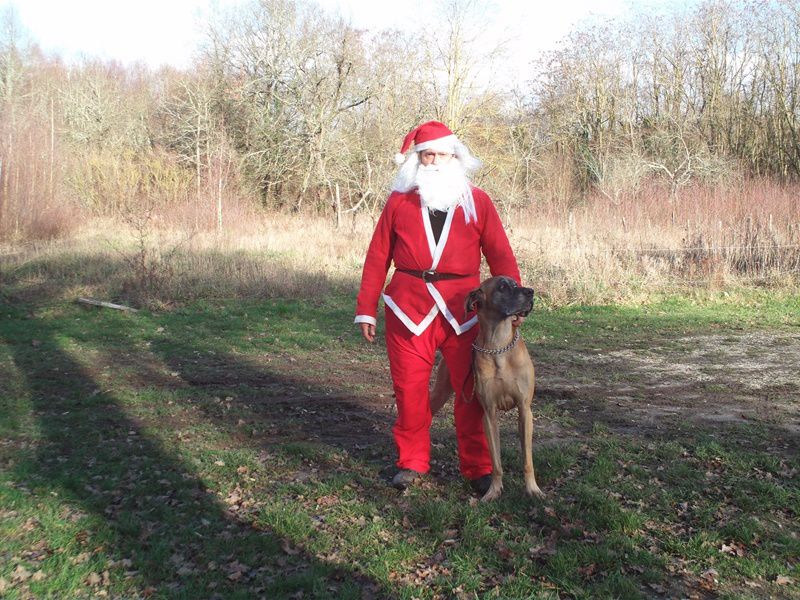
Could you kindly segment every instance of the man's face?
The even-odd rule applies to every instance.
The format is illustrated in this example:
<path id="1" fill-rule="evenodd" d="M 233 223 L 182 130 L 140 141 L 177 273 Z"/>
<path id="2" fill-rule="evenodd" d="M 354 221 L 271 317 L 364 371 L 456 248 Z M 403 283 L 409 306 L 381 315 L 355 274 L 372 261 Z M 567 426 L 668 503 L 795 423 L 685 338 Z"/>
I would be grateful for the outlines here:
<path id="1" fill-rule="evenodd" d="M 433 150 L 425 150 L 419 153 L 419 158 L 420 164 L 424 166 L 435 165 L 443 165 L 449 163 L 453 156 L 453 154 L 445 152 L 437 152 Z"/>

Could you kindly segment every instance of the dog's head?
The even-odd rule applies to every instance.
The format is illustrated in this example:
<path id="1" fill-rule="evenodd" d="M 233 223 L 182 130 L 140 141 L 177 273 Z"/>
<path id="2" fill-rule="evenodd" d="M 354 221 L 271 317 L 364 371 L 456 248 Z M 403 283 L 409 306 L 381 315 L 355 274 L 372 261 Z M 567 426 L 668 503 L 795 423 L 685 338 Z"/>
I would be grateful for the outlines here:
<path id="1" fill-rule="evenodd" d="M 496 276 L 483 281 L 481 286 L 468 294 L 465 301 L 465 309 L 467 313 L 474 310 L 480 313 L 492 313 L 498 318 L 503 319 L 517 315 L 526 316 L 530 313 L 533 307 L 534 289 L 519 286 L 514 279 L 504 276 Z"/>

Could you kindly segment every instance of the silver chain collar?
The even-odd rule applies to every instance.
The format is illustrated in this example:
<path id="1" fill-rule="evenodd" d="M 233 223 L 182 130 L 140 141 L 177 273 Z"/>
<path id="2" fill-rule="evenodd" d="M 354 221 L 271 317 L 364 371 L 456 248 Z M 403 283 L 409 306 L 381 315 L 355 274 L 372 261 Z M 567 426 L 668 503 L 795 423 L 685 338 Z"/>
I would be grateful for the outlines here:
<path id="1" fill-rule="evenodd" d="M 520 335 L 519 329 L 515 327 L 514 336 L 511 342 L 507 345 L 501 348 L 497 349 L 488 349 L 477 346 L 473 341 L 472 348 L 475 350 L 482 353 L 492 355 L 497 355 L 505 353 L 511 350 L 516 344 L 519 339 Z"/>

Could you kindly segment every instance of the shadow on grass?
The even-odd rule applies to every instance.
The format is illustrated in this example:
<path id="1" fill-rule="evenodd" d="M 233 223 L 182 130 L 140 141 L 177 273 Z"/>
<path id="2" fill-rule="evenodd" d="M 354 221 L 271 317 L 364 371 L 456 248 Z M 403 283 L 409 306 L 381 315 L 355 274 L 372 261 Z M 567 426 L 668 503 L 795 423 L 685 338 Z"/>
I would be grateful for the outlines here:
<path id="1" fill-rule="evenodd" d="M 73 550 L 106 555 L 109 561 L 123 562 L 129 572 L 125 580 L 119 570 L 112 572 L 111 584 L 136 595 L 175 598 L 225 597 L 234 598 L 311 596 L 336 598 L 389 597 L 392 593 L 350 567 L 331 564 L 299 548 L 252 513 L 222 500 L 229 489 L 207 490 L 198 469 L 202 468 L 146 432 L 153 425 L 137 416 L 134 403 L 118 394 L 137 394 L 137 389 L 116 386 L 108 371 L 132 369 L 139 380 L 166 387 L 170 379 L 153 359 L 131 354 L 130 340 L 121 329 L 89 332 L 82 348 L 97 354 L 97 360 L 76 360 L 68 325 L 53 316 L 38 317 L 33 306 L 6 304 L 2 339 L 28 397 L 38 433 L 35 449 L 20 449 L 13 468 L 14 486 L 37 497 L 56 496 L 88 518 L 86 531 L 67 543 Z M 342 391 L 317 389 L 301 377 L 260 368 L 228 353 L 198 365 L 194 359 L 199 353 L 208 356 L 202 347 L 205 331 L 186 336 L 179 343 L 164 345 L 155 354 L 176 370 L 178 397 L 188 399 L 198 392 L 203 419 L 213 430 L 245 421 L 257 432 L 251 433 L 246 445 L 262 444 L 268 451 L 270 431 L 276 435 L 276 441 L 285 442 L 292 427 L 297 440 L 317 439 L 322 443 L 351 450 L 352 435 L 340 440 L 320 418 L 318 422 L 293 414 L 291 393 L 301 393 L 305 401 L 302 412 L 309 413 L 308 398 L 319 398 L 318 413 L 334 413 L 356 428 L 366 427 L 371 444 L 388 445 L 390 441 L 375 431 L 375 419 L 364 406 L 347 401 Z M 227 415 L 224 404 L 230 387 L 241 405 Z M 81 580 L 69 584 L 90 594 Z M 48 311 L 47 297 L 39 295 L 39 305 Z M 47 291 L 57 298 L 62 291 L 48 286 Z M 115 266 L 94 265 L 104 271 L 113 271 Z M 72 593 L 55 588 L 49 594 Z M 233 484 L 225 480 L 211 483 L 219 485 Z"/>
<path id="2" fill-rule="evenodd" d="M 537 438 L 567 442 L 536 447 L 537 470 L 549 499 L 547 504 L 532 504 L 520 494 L 514 426 L 505 428 L 509 476 L 508 492 L 494 505 L 467 506 L 466 495 L 451 485 L 428 488 L 399 500 L 377 480 L 393 449 L 388 433 L 390 396 L 378 401 L 378 389 L 390 390 L 380 348 L 356 345 L 349 309 L 341 298 L 329 304 L 315 299 L 231 303 L 158 315 L 144 313 L 131 317 L 110 311 L 88 312 L 59 303 L 68 287 L 32 283 L 16 280 L 43 303 L 9 306 L 0 330 L 30 398 L 41 440 L 33 449 L 20 448 L 13 475 L 21 494 L 32 492 L 31 509 L 53 494 L 90 516 L 69 542 L 69 557 L 91 552 L 130 562 L 136 573 L 126 582 L 120 568 L 112 571 L 112 584 L 132 595 L 178 597 L 358 597 L 449 593 L 460 586 L 488 595 L 494 585 L 509 598 L 562 593 L 575 597 L 649 597 L 665 581 L 673 597 L 685 597 L 699 585 L 699 570 L 683 565 L 685 556 L 706 568 L 725 557 L 717 550 L 724 542 L 751 543 L 736 530 L 772 511 L 791 523 L 781 479 L 789 467 L 773 459 L 775 443 L 761 444 L 756 431 L 732 437 L 720 423 L 688 422 L 658 414 L 649 426 L 635 411 L 653 401 L 652 389 L 661 389 L 661 408 L 692 402 L 694 382 L 684 381 L 684 390 L 659 388 L 659 381 L 639 375 L 627 354 L 611 365 L 569 360 L 580 350 L 532 348 L 541 357 L 537 410 L 555 425 L 541 437 L 543 423 L 537 423 Z M 786 559 L 796 541 L 781 539 L 764 550 Z M 772 577 L 786 568 L 759 557 L 764 574 Z M 752 536 L 774 537 L 774 529 L 751 524 Z M 612 374 L 629 390 L 611 398 Z M 764 439 L 794 440 L 765 425 Z M 715 521 L 720 508 L 731 513 L 724 530 Z M 254 469 L 254 480 L 237 474 L 237 465 Z M 669 576 L 662 571 L 675 558 L 680 570 Z M 315 529 L 324 519 L 339 519 L 329 530 Z M 342 556 L 366 562 L 367 568 L 352 567 Z M 764 474 L 761 480 L 750 477 L 754 466 Z M 345 546 L 338 560 L 329 556 Z M 752 460 L 744 454 L 759 449 Z"/>

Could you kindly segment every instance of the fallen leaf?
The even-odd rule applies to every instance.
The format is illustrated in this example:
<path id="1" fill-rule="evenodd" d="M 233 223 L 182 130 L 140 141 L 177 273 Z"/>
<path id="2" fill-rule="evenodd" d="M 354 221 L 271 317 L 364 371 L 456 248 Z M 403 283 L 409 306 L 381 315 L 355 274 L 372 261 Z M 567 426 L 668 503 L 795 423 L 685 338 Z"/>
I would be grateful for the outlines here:
<path id="1" fill-rule="evenodd" d="M 86 585 L 93 586 L 99 585 L 101 583 L 102 579 L 100 575 L 94 572 L 92 572 L 86 577 L 85 582 Z"/>
<path id="2" fill-rule="evenodd" d="M 710 591 L 715 589 L 715 588 L 718 583 L 718 573 L 715 569 L 711 568 L 703 572 L 700 576 L 700 580 L 699 585 L 703 588 Z"/>
<path id="3" fill-rule="evenodd" d="M 455 545 L 458 543 L 458 539 L 455 537 L 449 537 L 451 538 L 446 538 L 442 541 L 442 545 L 449 546 Z M 388 535 L 385 541 L 388 541 L 389 536 Z"/>
<path id="4" fill-rule="evenodd" d="M 741 557 L 744 556 L 745 552 L 743 545 L 733 542 L 730 545 L 723 543 L 720 549 L 722 553 L 728 554 Z"/>
<path id="5" fill-rule="evenodd" d="M 10 586 L 8 582 L 5 578 L 0 577 L 0 594 L 3 594 Z"/>
<path id="6" fill-rule="evenodd" d="M 778 585 L 790 585 L 794 583 L 794 581 L 792 578 L 785 576 L 781 575 L 776 577 L 775 583 Z"/>
<path id="7" fill-rule="evenodd" d="M 27 532 L 32 531 L 40 525 L 39 521 L 36 518 L 32 517 L 27 519 L 25 523 L 22 525 L 21 529 Z"/>
<path id="8" fill-rule="evenodd" d="M 27 569 L 21 565 L 18 565 L 12 573 L 12 581 L 17 583 L 26 581 L 31 577 L 31 573 L 27 571 Z"/>
<path id="9" fill-rule="evenodd" d="M 227 496 L 225 500 L 227 504 L 231 505 L 235 505 L 240 503 L 242 499 L 241 490 L 237 487 Z"/>
<path id="10" fill-rule="evenodd" d="M 549 556 L 555 554 L 556 550 L 555 544 L 552 541 L 546 544 L 540 544 L 536 546 L 530 548 L 529 552 L 530 556 L 534 558 L 542 556 Z"/>
<path id="11" fill-rule="evenodd" d="M 233 562 L 229 563 L 225 566 L 225 570 L 229 573 L 228 578 L 232 580 L 238 580 L 242 575 L 250 570 L 249 566 L 234 560 Z M 237 574 L 235 578 L 230 575 L 234 575 Z"/>
<path id="12" fill-rule="evenodd" d="M 584 567 L 579 567 L 577 570 L 578 574 L 586 578 L 593 576 L 596 570 L 597 566 L 594 562 Z"/>
<path id="13" fill-rule="evenodd" d="M 449 539 L 453 539 L 457 538 L 459 533 L 458 529 L 448 529 L 443 532 L 444 536 Z"/>
<path id="14" fill-rule="evenodd" d="M 508 560 L 514 556 L 514 552 L 506 546 L 504 542 L 499 541 L 496 546 L 497 554 L 502 558 Z"/>
<path id="15" fill-rule="evenodd" d="M 302 551 L 296 547 L 292 546 L 288 540 L 284 539 L 282 543 L 282 549 L 286 554 L 291 555 L 296 555 Z"/>

